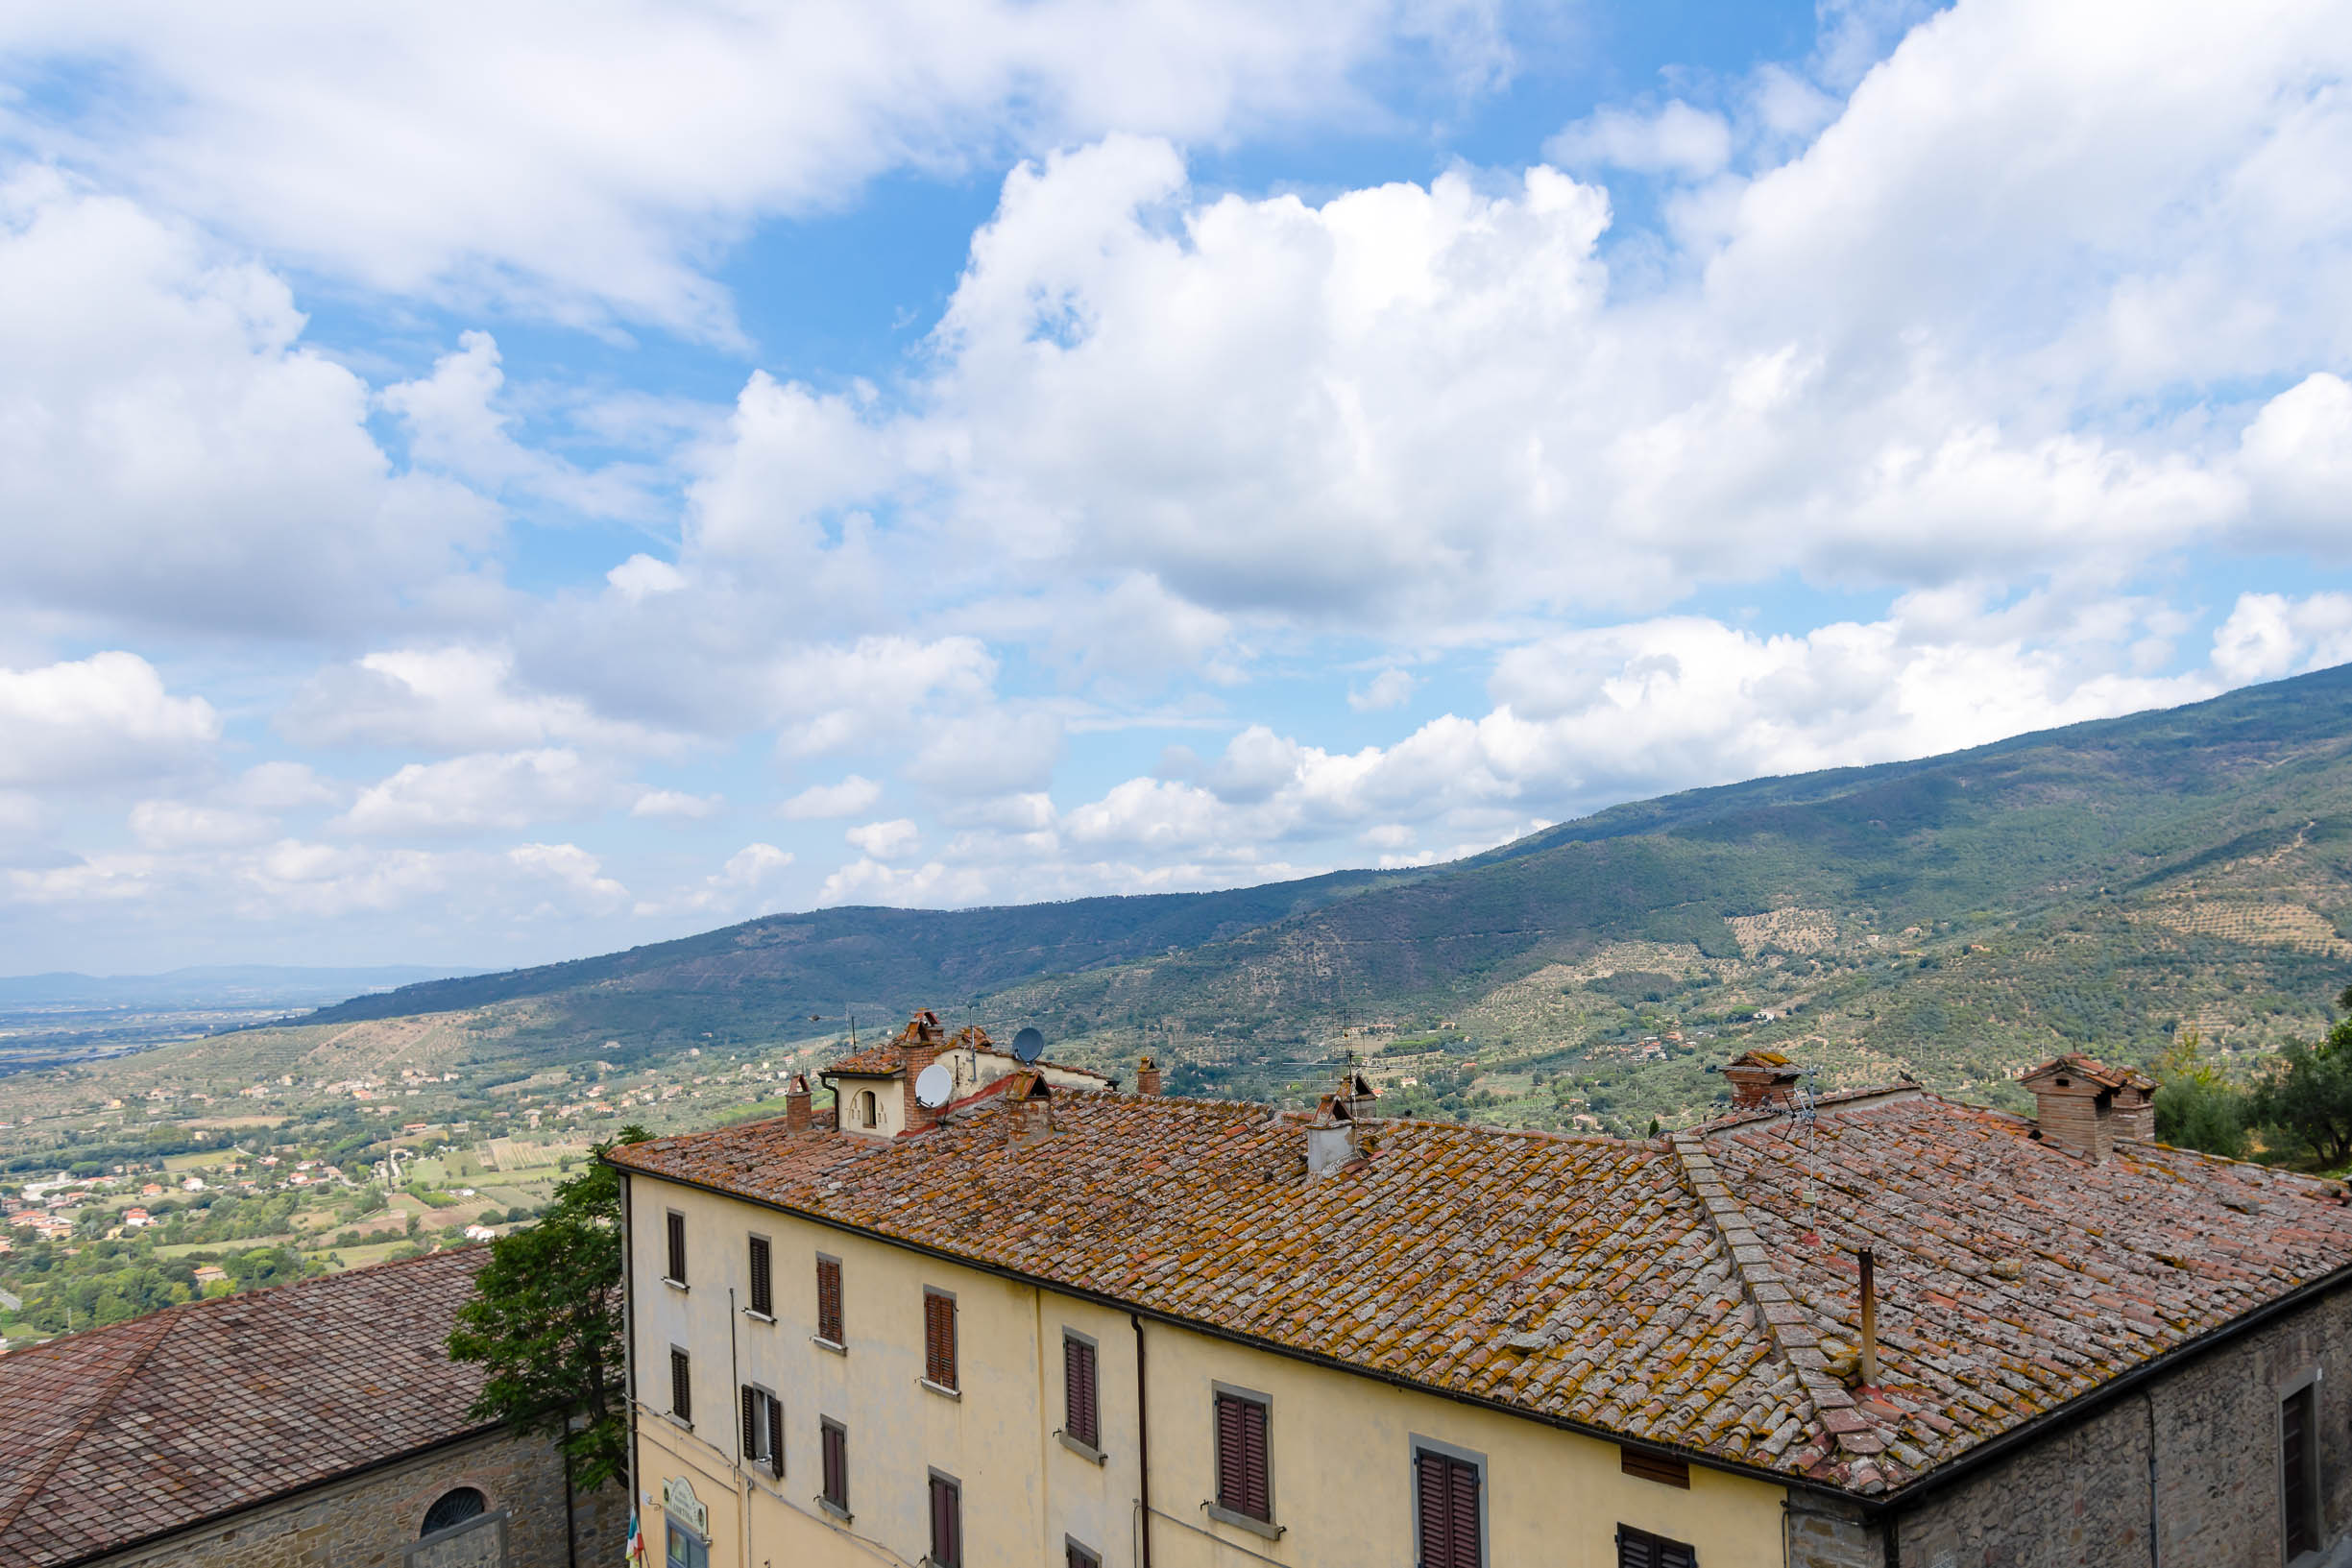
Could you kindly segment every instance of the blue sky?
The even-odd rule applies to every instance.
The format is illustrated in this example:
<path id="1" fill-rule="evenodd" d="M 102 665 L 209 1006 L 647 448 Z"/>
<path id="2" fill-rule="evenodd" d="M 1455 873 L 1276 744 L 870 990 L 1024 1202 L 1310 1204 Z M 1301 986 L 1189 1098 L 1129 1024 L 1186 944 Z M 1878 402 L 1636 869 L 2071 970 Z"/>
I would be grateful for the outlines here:
<path id="1" fill-rule="evenodd" d="M 1347 865 L 1441 860 L 1623 799 L 1754 775 L 1927 754 L 2352 660 L 2351 23 L 2338 6 L 1781 5 L 1233 4 L 808 4 L 769 11 L 439 7 L 362 15 L 257 1 L 201 21 L 166 6 L 12 16 L 0 40 L 0 931 L 12 969 L 142 970 L 210 961 L 524 963 L 654 940 L 772 910 L 848 902 L 953 905 L 1232 885 Z"/>

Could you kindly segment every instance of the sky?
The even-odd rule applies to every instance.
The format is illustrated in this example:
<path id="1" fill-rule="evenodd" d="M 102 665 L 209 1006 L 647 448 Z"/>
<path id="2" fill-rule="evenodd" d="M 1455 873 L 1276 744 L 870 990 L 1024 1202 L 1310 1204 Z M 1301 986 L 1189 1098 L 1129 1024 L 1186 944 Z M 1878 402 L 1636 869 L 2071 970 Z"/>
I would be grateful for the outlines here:
<path id="1" fill-rule="evenodd" d="M 1460 856 L 1620 801 L 1748 777 L 1922 756 L 2352 661 L 2352 18 L 2340 2 L 1575 0 L 1019 0 L 360 7 L 126 4 L 0 9 L 0 970 L 124 973 L 208 962 L 525 964 L 656 941 L 774 911 L 850 904 L 960 905 L 1208 888 Z"/>

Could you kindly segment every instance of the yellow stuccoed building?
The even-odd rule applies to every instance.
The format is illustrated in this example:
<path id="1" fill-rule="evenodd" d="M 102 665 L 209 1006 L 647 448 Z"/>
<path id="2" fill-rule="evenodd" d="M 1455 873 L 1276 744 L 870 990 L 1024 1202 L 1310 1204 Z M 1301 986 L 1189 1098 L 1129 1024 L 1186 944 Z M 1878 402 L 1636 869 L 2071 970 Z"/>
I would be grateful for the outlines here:
<path id="1" fill-rule="evenodd" d="M 1661 1568 L 2148 1561 L 2149 1534 L 2180 1544 L 2161 1561 L 2289 1561 L 2340 1536 L 2346 1512 L 2340 1420 L 2315 1408 L 2325 1361 L 2345 1338 L 2352 1220 L 2339 1191 L 2125 1139 L 2078 1152 L 2039 1137 L 2032 1122 L 1950 1103 L 1905 1084 L 1797 1110 L 1785 1074 L 1748 1073 L 1740 1113 L 1694 1133 L 1640 1143 L 1371 1118 L 1370 1090 L 1348 1081 L 1313 1115 L 1115 1092 L 1070 1070 L 1022 1064 L 923 1015 L 893 1044 L 835 1067 L 837 1103 L 887 1095 L 872 1128 L 813 1118 L 801 1083 L 781 1119 L 612 1150 L 626 1190 L 636 1496 L 652 1559 L 686 1568 L 893 1564 L 1243 1568 L 1249 1563 Z M 2167 1263 L 2177 1301 L 2130 1302 L 2129 1263 L 2194 1224 L 2238 1232 L 2212 1270 Z M 2280 1508 L 2192 1518 L 2170 1502 L 2218 1479 L 2279 1493 Z M 946 1105 L 923 1105 L 914 1081 L 949 1049 L 970 1058 L 934 1073 Z M 2195 1413 L 2198 1436 L 2168 1442 L 2165 1402 Z M 2311 1452 L 2285 1448 L 2287 1411 L 2308 1411 Z M 2216 1529 L 2254 1554 L 2195 1555 Z M 2250 1282 L 2244 1259 L 2268 1247 L 2277 1268 Z M 1860 1254 L 1879 1264 L 1865 1312 Z"/>

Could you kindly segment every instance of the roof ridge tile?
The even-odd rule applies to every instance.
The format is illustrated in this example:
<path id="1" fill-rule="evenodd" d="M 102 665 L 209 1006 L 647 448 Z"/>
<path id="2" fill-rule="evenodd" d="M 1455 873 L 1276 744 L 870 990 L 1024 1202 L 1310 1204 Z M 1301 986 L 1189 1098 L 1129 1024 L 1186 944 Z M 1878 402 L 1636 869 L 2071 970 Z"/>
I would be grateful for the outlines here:
<path id="1" fill-rule="evenodd" d="M 1829 1371 L 1808 1317 L 1787 1282 L 1772 1265 L 1769 1252 L 1720 1172 L 1699 1132 L 1677 1131 L 1667 1141 L 1688 1187 L 1721 1241 L 1754 1315 L 1780 1360 L 1791 1370 L 1803 1405 L 1810 1408 L 1809 1425 L 1826 1460 L 1831 1446 L 1860 1459 L 1879 1452 L 1884 1443 L 1858 1413 L 1845 1386 Z"/>

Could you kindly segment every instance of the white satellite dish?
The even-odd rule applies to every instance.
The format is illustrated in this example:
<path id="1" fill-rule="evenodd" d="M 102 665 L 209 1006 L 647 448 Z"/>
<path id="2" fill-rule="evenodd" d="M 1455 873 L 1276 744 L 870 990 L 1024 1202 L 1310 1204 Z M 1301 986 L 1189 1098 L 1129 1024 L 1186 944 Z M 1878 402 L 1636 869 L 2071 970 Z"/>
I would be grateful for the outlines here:
<path id="1" fill-rule="evenodd" d="M 923 1070 L 916 1078 L 915 1093 L 918 1103 L 926 1108 L 936 1109 L 946 1104 L 952 1096 L 954 1083 L 953 1073 L 946 1064 L 934 1062 Z"/>

